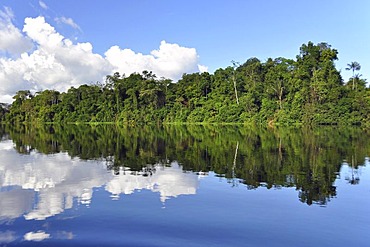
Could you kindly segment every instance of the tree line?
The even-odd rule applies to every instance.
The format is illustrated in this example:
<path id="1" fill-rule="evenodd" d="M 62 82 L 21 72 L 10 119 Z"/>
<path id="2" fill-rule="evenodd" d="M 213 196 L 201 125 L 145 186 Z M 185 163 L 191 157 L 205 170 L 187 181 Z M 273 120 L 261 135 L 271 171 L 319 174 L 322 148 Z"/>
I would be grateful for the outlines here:
<path id="1" fill-rule="evenodd" d="M 251 58 L 242 64 L 234 62 L 228 68 L 220 68 L 212 74 L 206 72 L 202 73 L 184 74 L 177 84 L 166 78 L 158 78 L 151 72 L 134 73 L 128 76 L 117 73 L 107 76 L 105 82 L 83 85 L 77 88 L 71 87 L 68 91 L 63 93 L 53 90 L 45 90 L 33 94 L 27 90 L 18 91 L 11 106 L 0 105 L 0 121 L 12 123 L 33 122 L 75 123 L 80 122 L 113 122 L 125 124 L 188 122 L 186 123 L 229 123 L 275 125 L 367 125 L 370 119 L 370 90 L 366 85 L 366 81 L 357 73 L 361 67 L 357 62 L 351 62 L 348 67 L 353 73 L 348 82 L 344 82 L 339 71 L 335 68 L 335 62 L 338 58 L 338 52 L 326 43 L 315 44 L 309 42 L 300 46 L 300 52 L 295 59 L 278 58 L 274 59 L 270 58 L 263 62 L 256 58 Z"/>

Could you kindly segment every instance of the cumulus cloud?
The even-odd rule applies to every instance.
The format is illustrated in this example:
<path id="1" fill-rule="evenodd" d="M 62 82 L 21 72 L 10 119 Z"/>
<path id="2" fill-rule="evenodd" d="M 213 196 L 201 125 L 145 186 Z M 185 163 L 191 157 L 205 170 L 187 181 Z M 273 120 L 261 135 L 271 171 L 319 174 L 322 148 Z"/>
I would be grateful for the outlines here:
<path id="1" fill-rule="evenodd" d="M 0 80 L 2 83 L 0 90 L 1 100 L 9 99 L 9 95 L 14 95 L 18 90 L 27 89 L 34 90 L 55 89 L 61 91 L 65 91 L 70 87 L 100 80 L 112 71 L 112 66 L 100 55 L 93 53 L 91 43 L 79 43 L 75 44 L 70 40 L 65 38 L 55 30 L 52 26 L 45 22 L 44 16 L 36 18 L 26 18 L 23 30 L 25 36 L 35 43 L 36 49 L 31 53 L 24 53 L 17 59 L 0 58 Z"/>
<path id="2" fill-rule="evenodd" d="M 144 55 L 140 53 L 136 53 L 130 49 L 121 49 L 117 46 L 111 47 L 105 54 L 107 60 L 120 72 L 128 74 L 135 72 L 140 72 L 144 70 L 152 71 L 157 75 L 176 80 L 180 78 L 183 73 L 188 73 L 198 71 L 198 58 L 196 50 L 193 48 L 182 47 L 177 44 L 172 44 L 162 41 L 158 50 L 154 50 L 148 55 Z"/>
<path id="3" fill-rule="evenodd" d="M 14 18 L 14 14 L 10 8 L 5 7 L 3 12 L 0 9 L 0 51 L 7 52 L 12 55 L 18 55 L 24 52 L 31 50 L 33 45 L 30 39 L 24 37 L 18 28 L 13 25 L 12 21 Z"/>
<path id="4" fill-rule="evenodd" d="M 203 72 L 207 68 L 198 64 L 198 55 L 194 48 L 183 47 L 177 44 L 172 44 L 162 41 L 158 49 L 154 50 L 147 55 L 135 52 L 130 49 L 122 49 L 117 46 L 113 46 L 107 50 L 103 56 L 93 52 L 93 47 L 91 43 L 75 43 L 58 32 L 41 16 L 34 18 L 26 18 L 22 32 L 12 24 L 14 16 L 10 8 L 5 8 L 5 11 L 0 11 L 0 36 L 4 37 L 3 33 L 12 38 L 1 38 L 0 43 L 0 52 L 4 51 L 18 54 L 18 56 L 10 58 L 0 53 L 0 102 L 10 103 L 14 94 L 19 90 L 26 90 L 36 91 L 50 89 L 65 91 L 72 86 L 77 87 L 82 84 L 104 80 L 105 76 L 118 71 L 122 74 L 140 73 L 144 70 L 152 71 L 159 77 L 164 77 L 177 81 L 184 73 Z M 79 27 L 72 19 L 63 17 L 59 21 L 78 29 Z M 44 3 L 40 1 L 40 6 Z"/>
<path id="5" fill-rule="evenodd" d="M 67 18 L 63 16 L 61 17 L 54 18 L 56 19 L 54 20 L 58 23 L 63 23 L 72 27 L 73 28 L 78 30 L 81 31 L 81 28 L 76 24 L 72 18 Z"/>
<path id="6" fill-rule="evenodd" d="M 206 72 L 208 72 L 208 67 L 203 65 L 198 65 L 198 68 L 201 73 Z"/>

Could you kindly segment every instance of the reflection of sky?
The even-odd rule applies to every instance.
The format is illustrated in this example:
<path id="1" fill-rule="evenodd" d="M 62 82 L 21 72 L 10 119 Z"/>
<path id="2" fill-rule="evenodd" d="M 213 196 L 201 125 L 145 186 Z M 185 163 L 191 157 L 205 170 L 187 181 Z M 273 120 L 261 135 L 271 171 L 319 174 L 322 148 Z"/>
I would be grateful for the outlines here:
<path id="1" fill-rule="evenodd" d="M 369 160 L 365 161 L 365 166 L 355 170 L 347 165 L 343 165 L 335 184 L 338 190 L 338 197 L 326 207 L 314 207 L 298 202 L 295 188 L 274 189 L 260 188 L 248 191 L 245 186 L 230 186 L 225 178 L 216 177 L 212 172 L 200 182 L 197 174 L 184 172 L 177 163 L 172 163 L 171 167 L 155 166 L 150 169 L 156 171 L 150 176 L 142 176 L 145 172 L 134 173 L 123 168 L 117 177 L 100 162 L 89 162 L 72 159 L 67 155 L 62 153 L 48 156 L 33 152 L 29 155 L 20 155 L 14 150 L 11 142 L 0 142 L 0 245 L 45 246 L 110 246 L 114 245 L 127 246 L 173 246 L 177 244 L 184 246 L 237 246 L 241 243 L 247 243 L 252 246 L 314 246 L 318 243 L 324 243 L 328 246 L 368 246 L 369 240 L 368 236 L 370 179 Z M 166 209 L 162 209 L 159 200 L 163 201 L 176 196 L 199 193 L 196 197 L 179 198 L 166 203 Z M 360 176 L 360 184 L 350 185 L 346 177 L 352 178 L 352 174 Z M 109 193 L 113 198 L 126 197 L 118 202 L 109 199 Z M 91 207 L 74 207 L 79 204 L 91 203 Z M 75 210 L 63 210 L 73 208 L 78 208 L 78 218 Z M 140 189 L 143 193 L 134 193 Z"/>
<path id="2" fill-rule="evenodd" d="M 37 231 L 39 232 L 29 232 L 24 235 L 24 239 L 27 241 L 40 241 L 50 238 L 50 234 L 46 233 L 42 231 Z"/>
<path id="3" fill-rule="evenodd" d="M 89 204 L 93 199 L 93 188 L 105 186 L 105 188 L 115 199 L 122 194 L 131 194 L 136 190 L 146 189 L 159 193 L 162 202 L 172 197 L 183 195 L 195 194 L 198 184 L 198 176 L 192 173 L 185 173 L 178 164 L 173 163 L 171 167 L 154 166 L 155 172 L 150 176 L 137 175 L 132 172 L 122 170 L 119 175 L 115 175 L 111 172 L 106 170 L 106 166 L 102 162 L 82 161 L 78 159 L 72 159 L 65 153 L 46 155 L 34 152 L 29 155 L 20 155 L 13 149 L 12 141 L 0 142 L 0 196 L 0 220 L 8 220 L 17 218 L 23 215 L 26 220 L 42 220 L 61 213 L 66 209 L 72 209 L 75 200 L 81 204 Z M 28 238 L 39 237 L 43 235 L 37 232 L 29 234 Z"/>
<path id="4" fill-rule="evenodd" d="M 12 231 L 6 231 L 4 232 L 0 232 L 0 244 L 4 244 L 12 242 L 15 240 L 16 240 L 16 233 Z"/>
<path id="5" fill-rule="evenodd" d="M 198 183 L 198 177 L 192 173 L 185 173 L 178 164 L 172 164 L 171 167 L 155 167 L 156 172 L 151 176 L 137 176 L 129 172 L 121 171 L 119 176 L 117 176 L 107 183 L 106 190 L 115 195 L 119 196 L 119 194 L 130 194 L 137 190 L 145 189 L 160 193 L 160 197 L 162 202 L 171 197 L 175 197 L 179 195 L 188 195 L 195 194 Z"/>

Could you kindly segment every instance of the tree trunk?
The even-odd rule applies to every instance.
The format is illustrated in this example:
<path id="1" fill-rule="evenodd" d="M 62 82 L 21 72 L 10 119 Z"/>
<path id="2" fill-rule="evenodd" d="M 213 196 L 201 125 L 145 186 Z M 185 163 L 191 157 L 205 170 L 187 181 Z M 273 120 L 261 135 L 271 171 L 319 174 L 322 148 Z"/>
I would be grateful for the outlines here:
<path id="1" fill-rule="evenodd" d="M 235 151 L 234 159 L 233 163 L 232 172 L 233 186 L 237 185 L 236 184 L 235 180 L 236 176 L 235 172 L 236 166 L 236 162 L 238 150 L 239 143 L 237 140 L 237 143 Z"/>
<path id="2" fill-rule="evenodd" d="M 233 79 L 234 87 L 236 98 L 237 105 L 239 105 L 239 101 L 238 97 L 236 84 L 235 75 L 235 69 L 233 72 Z"/>

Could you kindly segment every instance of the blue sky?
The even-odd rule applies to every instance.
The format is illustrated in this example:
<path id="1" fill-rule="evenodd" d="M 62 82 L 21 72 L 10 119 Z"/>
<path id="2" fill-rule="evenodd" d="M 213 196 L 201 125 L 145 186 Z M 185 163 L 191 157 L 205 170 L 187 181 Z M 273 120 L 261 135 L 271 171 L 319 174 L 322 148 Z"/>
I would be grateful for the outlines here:
<path id="1" fill-rule="evenodd" d="M 59 1 L 51 0 L 1 0 L 1 10 L 10 9 L 13 15 L 10 22 L 26 37 L 32 32 L 24 33 L 25 18 L 43 16 L 45 23 L 38 22 L 40 26 L 46 23 L 53 27 L 56 33 L 62 35 L 63 39 L 69 39 L 75 45 L 79 43 L 90 43 L 92 50 L 90 55 L 98 54 L 109 61 L 107 69 L 101 72 L 107 72 L 112 64 L 123 73 L 132 72 L 135 68 L 128 69 L 118 63 L 130 52 L 133 57 L 129 62 L 136 61 L 140 70 L 148 64 L 148 69 L 175 80 L 184 72 L 195 72 L 207 66 L 210 73 L 219 68 L 231 65 L 231 59 L 242 63 L 251 57 L 256 57 L 263 61 L 270 57 L 274 58 L 278 57 L 295 58 L 299 53 L 299 46 L 310 41 L 315 43 L 326 42 L 339 51 L 339 59 L 336 63 L 338 69 L 342 70 L 342 76 L 346 81 L 352 74 L 345 70 L 346 64 L 352 61 L 358 61 L 362 67 L 360 73 L 370 81 L 370 14 L 370 0 L 353 0 L 349 1 L 335 0 L 313 0 L 309 1 L 289 0 L 216 0 L 210 1 L 140 0 L 133 1 L 117 0 L 102 1 L 68 0 Z M 37 84 L 35 73 L 31 74 L 25 83 L 36 89 L 45 89 L 48 84 Z M 42 46 L 35 36 L 31 36 L 32 49 L 25 50 L 30 55 Z M 160 57 L 172 56 L 158 65 L 157 60 L 149 57 L 154 50 L 159 51 Z M 164 71 L 163 64 L 172 64 L 177 60 L 185 60 L 172 68 L 177 72 Z M 1 40 L 0 43 L 0 54 L 3 58 L 19 59 L 8 50 L 1 52 Z M 56 79 L 50 85 L 59 90 Z M 103 61 L 98 60 L 95 65 L 102 66 Z M 105 53 L 111 49 L 110 60 Z M 65 86 L 77 84 L 72 82 Z M 142 54 L 145 61 L 140 60 Z M 12 90 L 19 89 L 20 85 Z M 28 29 L 31 30 L 31 22 Z M 74 77 L 72 71 L 70 77 Z M 166 42 L 161 46 L 162 41 Z"/>

